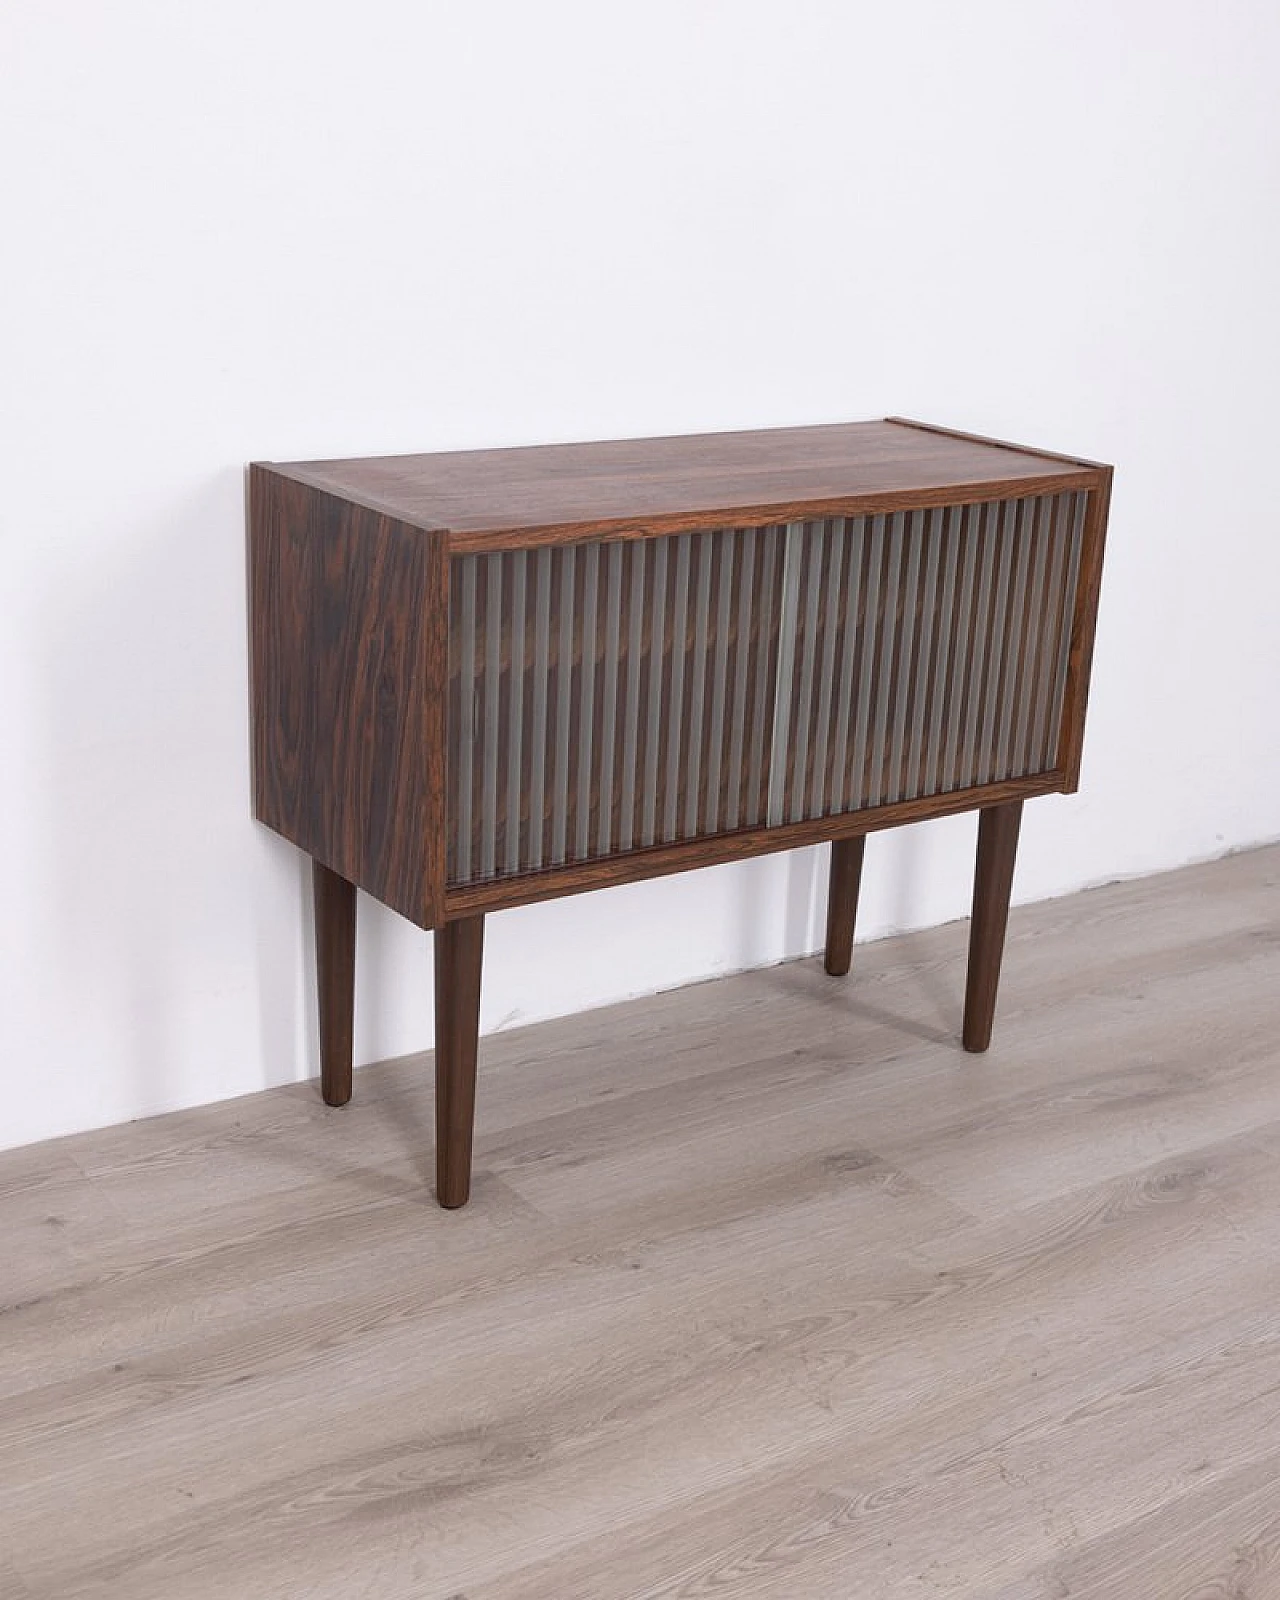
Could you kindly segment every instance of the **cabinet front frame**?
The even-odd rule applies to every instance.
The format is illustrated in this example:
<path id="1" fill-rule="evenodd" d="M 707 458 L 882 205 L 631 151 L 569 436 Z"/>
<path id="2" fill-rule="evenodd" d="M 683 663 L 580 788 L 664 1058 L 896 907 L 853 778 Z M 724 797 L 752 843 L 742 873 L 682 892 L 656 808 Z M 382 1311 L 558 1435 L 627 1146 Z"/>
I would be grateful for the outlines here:
<path id="1" fill-rule="evenodd" d="M 1056 765 L 1050 771 L 896 803 L 771 826 L 760 826 L 658 845 L 471 884 L 440 886 L 444 920 L 452 920 L 692 869 L 855 836 L 929 818 L 942 817 L 1053 793 L 1073 793 L 1078 785 L 1112 471 L 1111 467 L 1082 462 L 1080 478 L 1057 479 L 1055 489 L 1079 488 L 1088 495 L 1071 625 Z M 620 535 L 617 531 L 603 529 L 550 541 L 567 544 Z M 514 538 L 501 544 L 486 543 L 487 550 L 532 548 L 526 540 Z M 938 502 L 924 495 L 894 508 L 913 511 Z M 833 514 L 828 508 L 795 507 L 797 519 Z M 976 496 L 962 489 L 944 501 L 953 505 L 974 503 Z M 650 529 L 628 530 L 621 536 L 650 537 Z M 443 863 L 444 835 L 433 854 Z M 1007 499 L 1026 492 L 1021 485 L 1006 492 Z M 442 592 L 449 593 L 446 571 Z"/>
<path id="2" fill-rule="evenodd" d="M 756 828 L 647 848 L 520 876 L 446 889 L 444 899 L 446 920 L 524 905 L 588 891 L 858 835 L 919 821 L 1064 791 L 1065 773 L 1055 771 L 935 796 L 799 822 Z"/>

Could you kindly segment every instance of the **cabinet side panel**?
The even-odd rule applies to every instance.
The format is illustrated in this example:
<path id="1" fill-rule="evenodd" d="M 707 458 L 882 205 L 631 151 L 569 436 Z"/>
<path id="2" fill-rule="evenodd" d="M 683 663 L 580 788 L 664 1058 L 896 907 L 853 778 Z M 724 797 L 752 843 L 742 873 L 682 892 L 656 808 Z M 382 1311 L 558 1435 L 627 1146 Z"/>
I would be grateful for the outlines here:
<path id="1" fill-rule="evenodd" d="M 333 870 L 424 927 L 434 924 L 442 885 L 432 866 L 431 841 L 441 836 L 442 758 L 432 754 L 431 678 L 443 674 L 443 620 L 427 616 L 432 589 L 443 614 L 438 537 L 255 466 L 250 483 L 250 616 L 255 815 Z"/>
<path id="2" fill-rule="evenodd" d="M 1060 754 L 1060 763 L 1066 773 L 1065 790 L 1070 793 L 1078 788 L 1083 749 L 1084 726 L 1090 680 L 1113 471 L 1111 467 L 1104 467 L 1098 487 L 1090 491 L 1088 510 L 1085 520 L 1079 586 L 1070 642 Z"/>

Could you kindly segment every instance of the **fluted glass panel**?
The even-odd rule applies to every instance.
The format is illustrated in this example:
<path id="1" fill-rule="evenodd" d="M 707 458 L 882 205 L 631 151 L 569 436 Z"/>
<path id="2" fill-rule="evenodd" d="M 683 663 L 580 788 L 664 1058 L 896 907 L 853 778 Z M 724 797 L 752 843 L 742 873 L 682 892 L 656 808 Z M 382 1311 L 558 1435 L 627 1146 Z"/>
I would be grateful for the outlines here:
<path id="1" fill-rule="evenodd" d="M 1056 764 L 1087 495 L 1071 492 L 1019 500 L 455 557 L 451 567 L 448 785 L 449 881 L 459 884 L 528 873 L 672 842 L 862 810 L 1051 771 Z"/>

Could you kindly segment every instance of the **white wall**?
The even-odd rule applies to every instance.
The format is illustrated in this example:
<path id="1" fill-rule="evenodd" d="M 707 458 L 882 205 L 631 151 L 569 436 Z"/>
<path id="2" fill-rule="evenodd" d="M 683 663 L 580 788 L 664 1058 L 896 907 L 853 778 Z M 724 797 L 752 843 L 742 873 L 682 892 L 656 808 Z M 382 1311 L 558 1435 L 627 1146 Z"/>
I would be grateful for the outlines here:
<path id="1" fill-rule="evenodd" d="M 169 3 L 9 0 L 0 19 L 0 837 L 6 845 L 0 944 L 0 1147 L 308 1076 L 315 1054 L 304 861 L 248 819 L 242 475 L 245 460 L 488 445 L 910 414 L 1115 461 L 1118 469 L 1082 795 L 1029 806 L 1016 894 L 1029 900 L 1280 835 L 1277 445 L 1280 10 L 1269 1 L 905 4 L 660 0 L 625 7 L 558 0 Z M 492 918 L 483 1015 L 490 1030 L 814 948 L 820 939 L 823 857 L 807 851 Z M 876 837 L 870 849 L 862 933 L 932 923 L 966 912 L 973 820 Z M 430 1042 L 429 941 L 388 913 L 364 906 L 357 1035 L 362 1062 Z"/>

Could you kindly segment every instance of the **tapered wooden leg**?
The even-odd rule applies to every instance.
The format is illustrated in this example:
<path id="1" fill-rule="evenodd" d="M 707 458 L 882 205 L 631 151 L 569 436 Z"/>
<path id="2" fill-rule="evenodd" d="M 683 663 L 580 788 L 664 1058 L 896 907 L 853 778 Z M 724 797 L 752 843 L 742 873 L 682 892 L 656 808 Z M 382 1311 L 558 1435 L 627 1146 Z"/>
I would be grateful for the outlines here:
<path id="1" fill-rule="evenodd" d="M 1023 801 L 1018 800 L 984 809 L 980 814 L 963 1031 L 963 1047 L 970 1052 L 984 1052 L 990 1043 L 1004 944 Z"/>
<path id="2" fill-rule="evenodd" d="M 833 976 L 844 976 L 850 969 L 865 844 L 865 835 L 833 840 L 831 850 L 827 928 L 824 965 L 827 973 Z"/>
<path id="3" fill-rule="evenodd" d="M 437 1200 L 443 1208 L 458 1208 L 466 1203 L 470 1191 L 484 922 L 482 915 L 451 921 L 435 929 L 435 1040 Z"/>
<path id="4" fill-rule="evenodd" d="M 356 886 L 317 861 L 313 861 L 313 887 L 321 1066 L 321 1088 L 324 1101 L 331 1106 L 345 1105 L 352 1094 L 352 1068 L 355 968 Z"/>

